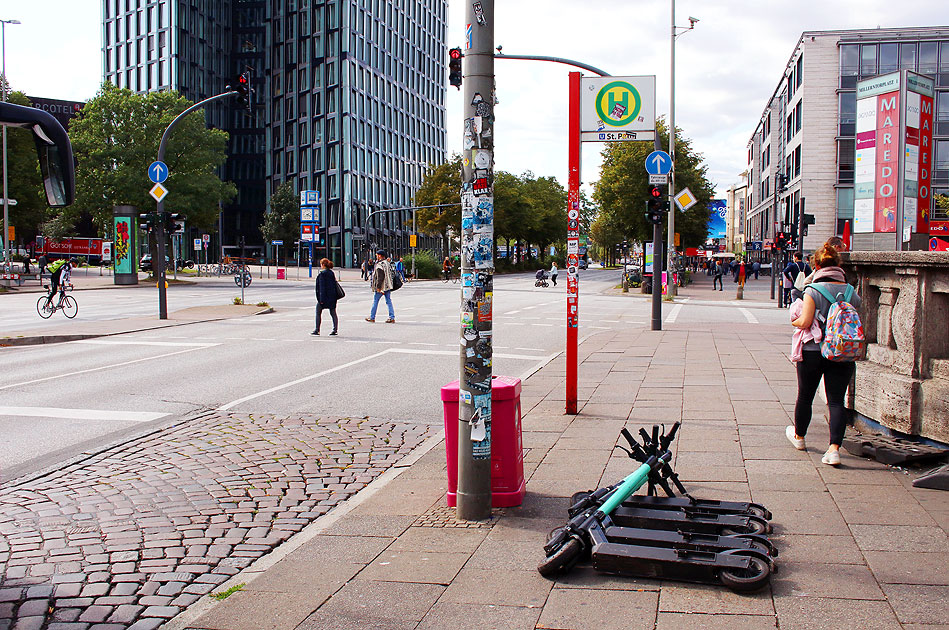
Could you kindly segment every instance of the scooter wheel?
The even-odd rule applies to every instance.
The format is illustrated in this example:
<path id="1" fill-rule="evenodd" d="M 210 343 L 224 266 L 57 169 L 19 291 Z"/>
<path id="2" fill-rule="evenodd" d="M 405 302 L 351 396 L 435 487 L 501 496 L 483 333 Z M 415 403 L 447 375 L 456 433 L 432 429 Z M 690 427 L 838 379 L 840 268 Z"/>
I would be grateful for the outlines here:
<path id="1" fill-rule="evenodd" d="M 740 527 L 728 527 L 723 529 L 721 533 L 724 535 L 747 534 L 765 534 L 770 533 L 772 528 L 768 522 L 757 516 L 747 515 L 747 525 Z"/>
<path id="2" fill-rule="evenodd" d="M 729 568 L 719 571 L 719 578 L 723 585 L 737 592 L 752 592 L 763 588 L 769 580 L 771 572 L 769 564 L 761 558 L 749 555 L 750 566 L 746 570 Z M 739 552 L 734 555 L 746 555 Z"/>
<path id="3" fill-rule="evenodd" d="M 575 493 L 571 496 L 570 501 L 571 507 L 577 503 L 593 494 L 593 491 L 582 491 Z"/>
<path id="4" fill-rule="evenodd" d="M 538 566 L 538 570 L 541 575 L 549 578 L 568 571 L 580 560 L 583 552 L 583 544 L 576 538 L 570 538 L 567 542 L 551 555 L 542 563 Z"/>
<path id="5" fill-rule="evenodd" d="M 746 511 L 747 514 L 751 515 L 756 516 L 769 522 L 772 518 L 772 513 L 764 507 L 756 505 L 750 505 Z"/>

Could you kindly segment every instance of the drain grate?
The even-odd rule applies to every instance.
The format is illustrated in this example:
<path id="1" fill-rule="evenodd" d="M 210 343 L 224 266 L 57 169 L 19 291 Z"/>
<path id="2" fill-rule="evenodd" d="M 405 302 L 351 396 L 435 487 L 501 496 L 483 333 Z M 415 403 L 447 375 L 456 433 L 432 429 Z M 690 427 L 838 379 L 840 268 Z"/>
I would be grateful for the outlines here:
<path id="1" fill-rule="evenodd" d="M 871 435 L 863 435 L 857 434 L 844 438 L 842 446 L 850 453 L 857 456 L 872 458 L 884 464 L 893 465 L 915 464 L 936 461 L 946 456 L 949 451 L 924 445 L 900 438 L 893 438 L 877 434 Z"/>

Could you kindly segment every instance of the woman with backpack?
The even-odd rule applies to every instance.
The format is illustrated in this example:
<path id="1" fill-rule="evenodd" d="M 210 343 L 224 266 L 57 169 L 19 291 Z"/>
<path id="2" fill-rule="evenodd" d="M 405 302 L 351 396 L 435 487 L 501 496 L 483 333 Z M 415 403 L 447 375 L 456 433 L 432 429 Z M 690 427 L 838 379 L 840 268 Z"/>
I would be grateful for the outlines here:
<path id="1" fill-rule="evenodd" d="M 821 344 L 811 340 L 803 344 L 801 361 L 797 362 L 798 392 L 795 408 L 794 425 L 786 427 L 786 437 L 797 450 L 805 450 L 805 436 L 811 420 L 813 400 L 822 377 L 823 379 L 830 419 L 830 444 L 821 461 L 834 467 L 840 464 L 839 450 L 848 422 L 848 410 L 843 406 L 846 390 L 854 374 L 856 357 L 861 348 L 863 332 L 855 309 L 860 307 L 861 299 L 847 282 L 840 264 L 840 255 L 832 246 L 824 244 L 814 255 L 816 270 L 813 282 L 804 289 L 803 307 L 801 315 L 790 323 L 799 329 L 808 330 L 816 318 L 823 335 Z"/>

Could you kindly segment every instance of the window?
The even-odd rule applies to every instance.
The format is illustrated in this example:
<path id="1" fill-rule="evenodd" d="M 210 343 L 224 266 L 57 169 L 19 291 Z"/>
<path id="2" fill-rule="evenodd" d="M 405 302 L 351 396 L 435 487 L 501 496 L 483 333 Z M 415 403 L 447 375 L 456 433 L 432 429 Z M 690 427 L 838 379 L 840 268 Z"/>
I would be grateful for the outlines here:
<path id="1" fill-rule="evenodd" d="M 936 93 L 937 100 L 936 104 L 935 121 L 935 128 L 934 133 L 937 135 L 949 135 L 949 92 L 944 91 Z"/>
<path id="2" fill-rule="evenodd" d="M 838 141 L 838 154 L 837 158 L 838 168 L 838 183 L 854 183 L 855 140 L 851 139 L 843 139 Z"/>
<path id="3" fill-rule="evenodd" d="M 945 41 L 940 43 L 940 50 L 939 71 L 936 78 L 936 84 L 940 86 L 949 86 L 949 42 Z"/>
<path id="4" fill-rule="evenodd" d="M 935 73 L 937 69 L 937 42 L 922 42 L 919 47 L 919 73 L 924 74 L 931 75 Z"/>
<path id="5" fill-rule="evenodd" d="M 917 45 L 914 43 L 902 43 L 900 46 L 900 68 L 915 71 L 917 66 Z"/>
<path id="6" fill-rule="evenodd" d="M 859 45 L 853 44 L 840 46 L 840 62 L 841 88 L 854 88 L 856 85 L 856 80 L 859 70 Z"/>
<path id="7" fill-rule="evenodd" d="M 839 125 L 838 134 L 842 136 L 851 136 L 855 135 L 856 106 L 856 94 L 853 92 L 841 92 L 839 95 L 839 104 L 838 113 Z"/>
<path id="8" fill-rule="evenodd" d="M 801 86 L 803 79 L 803 55 L 798 57 L 796 65 L 796 82 L 797 88 Z"/>
<path id="9" fill-rule="evenodd" d="M 949 183 L 949 140 L 940 140 L 935 142 L 934 161 L 934 168 L 933 177 L 934 183 L 940 183 L 942 184 Z"/>
<path id="10" fill-rule="evenodd" d="M 882 74 L 893 72 L 899 69 L 899 44 L 896 43 L 880 44 L 879 55 L 879 73 Z"/>
<path id="11" fill-rule="evenodd" d="M 877 74 L 877 45 L 873 44 L 865 44 L 861 46 L 860 70 L 860 74 L 865 77 Z"/>
<path id="12" fill-rule="evenodd" d="M 799 146 L 795 148 L 794 155 L 794 177 L 800 176 L 801 172 L 801 164 L 802 148 L 799 144 Z"/>
<path id="13" fill-rule="evenodd" d="M 795 120 L 795 135 L 801 129 L 802 123 L 803 100 L 800 100 L 795 108 L 795 114 L 794 112 Z"/>

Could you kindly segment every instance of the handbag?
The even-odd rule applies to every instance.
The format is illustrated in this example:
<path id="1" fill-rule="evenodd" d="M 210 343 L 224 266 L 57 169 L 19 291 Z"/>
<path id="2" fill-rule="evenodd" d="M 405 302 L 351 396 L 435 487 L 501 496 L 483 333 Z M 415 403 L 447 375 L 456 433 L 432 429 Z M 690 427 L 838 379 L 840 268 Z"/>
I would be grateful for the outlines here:
<path id="1" fill-rule="evenodd" d="M 337 300 L 342 299 L 345 297 L 345 293 L 338 281 L 335 282 L 336 288 L 336 292 Z"/>

